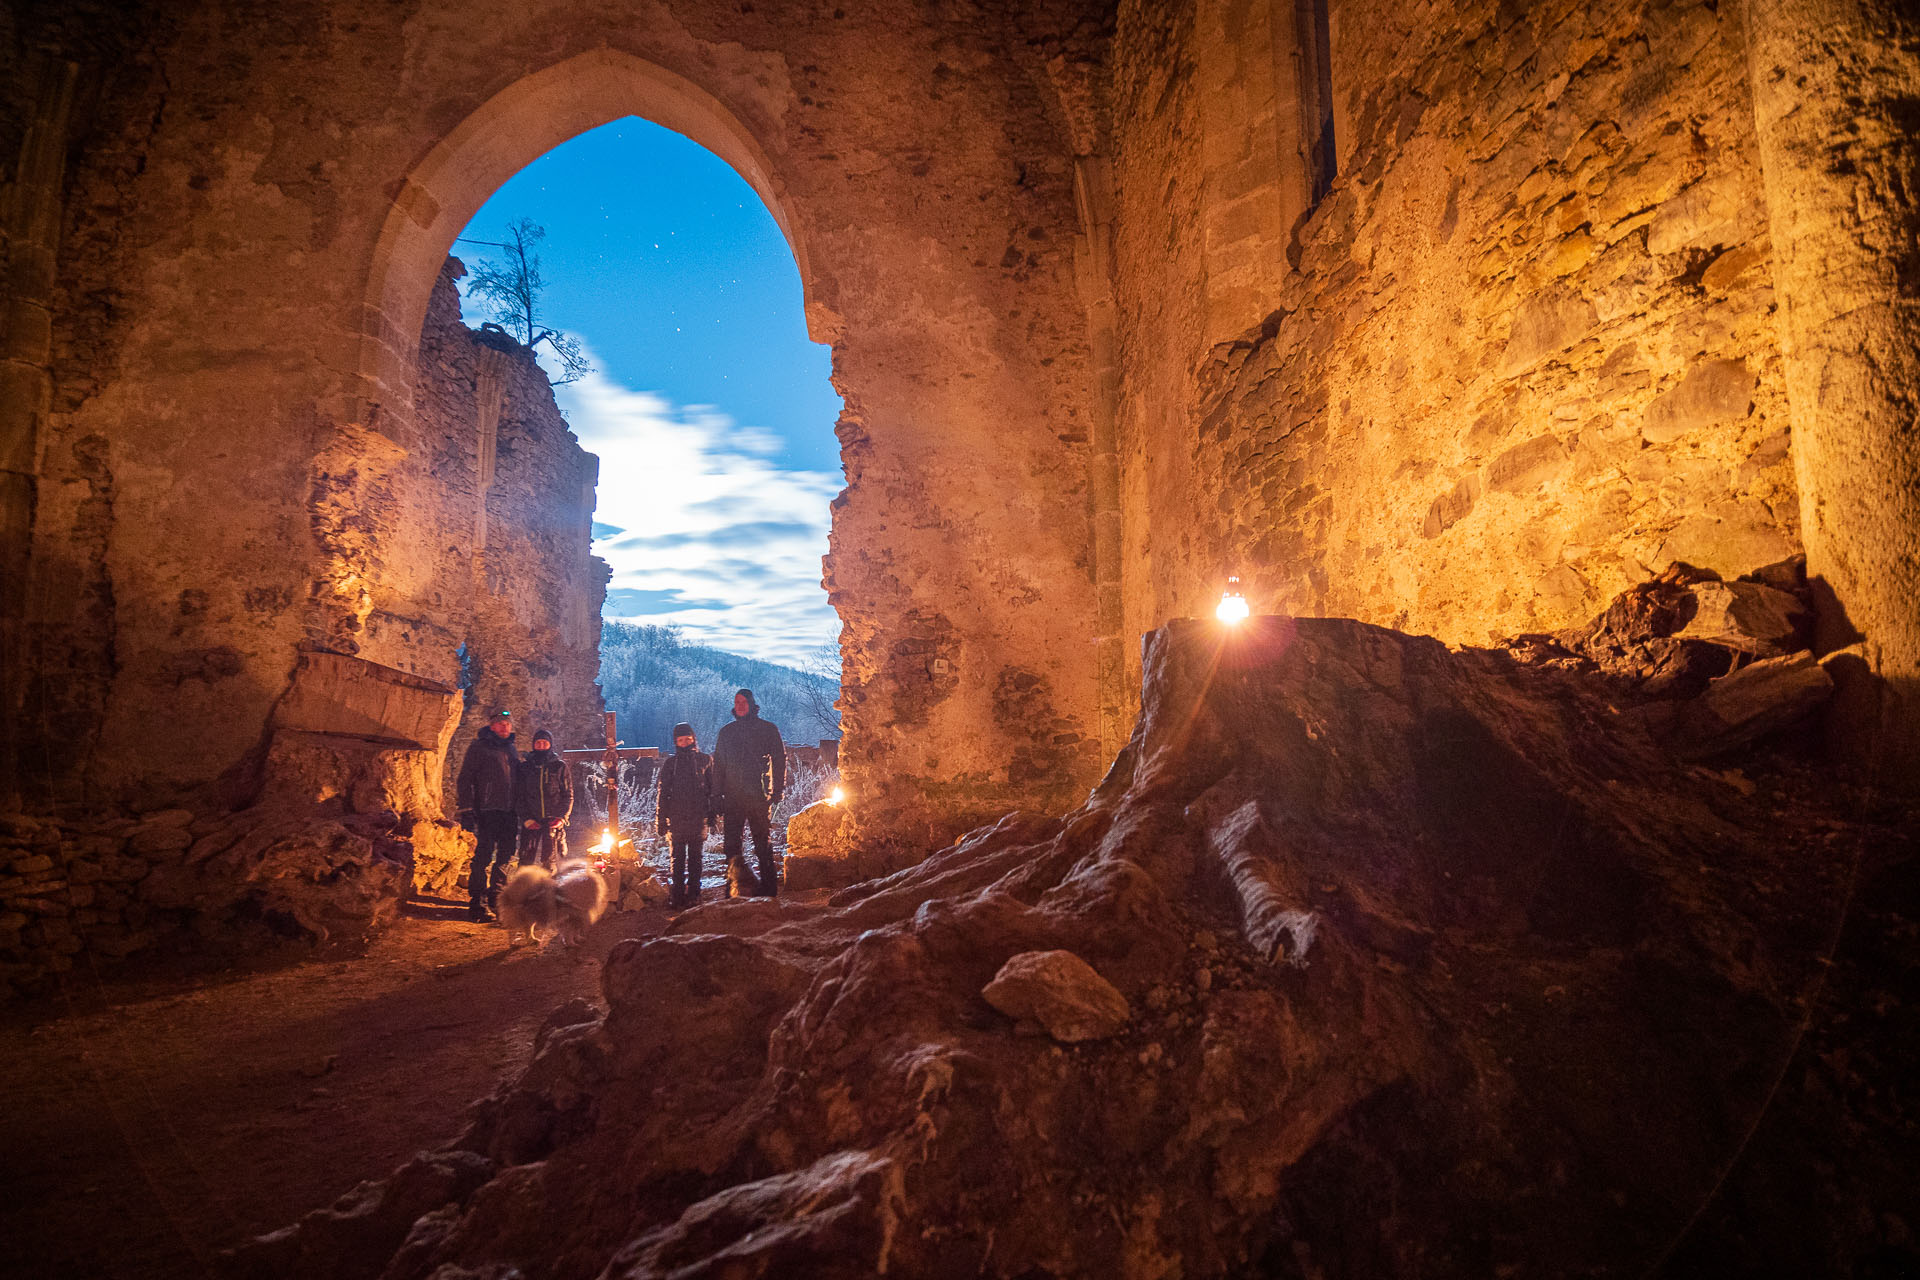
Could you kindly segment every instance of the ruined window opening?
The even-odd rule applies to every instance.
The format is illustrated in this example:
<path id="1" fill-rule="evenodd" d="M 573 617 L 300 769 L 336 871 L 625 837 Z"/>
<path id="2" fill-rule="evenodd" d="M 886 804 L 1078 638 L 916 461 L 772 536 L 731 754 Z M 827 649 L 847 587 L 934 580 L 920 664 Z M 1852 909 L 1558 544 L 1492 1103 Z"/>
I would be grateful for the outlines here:
<path id="1" fill-rule="evenodd" d="M 1309 179 L 1310 206 L 1315 205 L 1329 192 L 1337 172 L 1337 154 L 1334 122 L 1330 26 L 1328 0 L 1294 0 L 1295 22 L 1301 62 L 1299 79 L 1304 147 Z"/>

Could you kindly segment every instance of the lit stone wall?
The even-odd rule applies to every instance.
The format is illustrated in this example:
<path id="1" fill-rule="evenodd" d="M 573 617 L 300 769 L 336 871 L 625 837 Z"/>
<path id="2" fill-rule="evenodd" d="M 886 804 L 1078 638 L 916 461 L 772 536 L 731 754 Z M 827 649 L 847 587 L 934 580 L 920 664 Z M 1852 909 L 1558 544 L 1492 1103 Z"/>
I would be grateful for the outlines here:
<path id="1" fill-rule="evenodd" d="M 499 184 L 552 145 L 634 112 L 714 147 L 764 195 L 797 252 L 812 336 L 833 346 L 846 472 L 823 579 L 845 624 L 844 768 L 855 840 L 913 852 L 1012 807 L 1060 809 L 1079 797 L 1132 723 L 1142 631 L 1207 607 L 1236 572 L 1256 609 L 1356 617 L 1462 642 L 1565 625 L 1674 559 L 1734 574 L 1799 551 L 1803 503 L 1824 521 L 1812 558 L 1869 628 L 1868 661 L 1911 687 L 1913 660 L 1910 395 L 1896 259 L 1911 220 L 1911 139 L 1897 127 L 1915 64 L 1904 18 L 1888 2 L 1432 4 L 1387 0 L 1290 0 L 825 7 L 789 0 L 742 5 L 322 0 L 261 12 L 213 2 L 157 7 L 126 25 L 113 5 L 8 14 L 0 41 L 20 71 L 0 91 L 8 202 L 0 499 L 5 634 L 28 655 L 7 695 L 43 792 L 156 802 L 220 782 L 257 753 L 302 645 L 445 679 L 462 594 L 478 626 L 538 639 L 488 666 L 506 700 L 577 712 L 586 702 L 540 690 L 534 651 L 590 646 L 592 585 L 558 611 L 489 573 L 511 485 L 483 499 L 439 414 L 498 416 L 497 443 L 532 423 L 508 362 L 423 331 L 452 236 Z M 1796 85 L 1839 77 L 1871 111 L 1795 118 Z M 1800 296 L 1793 425 L 1776 279 Z M 1825 183 L 1820 156 L 1850 148 L 1848 183 Z M 1772 33 L 1749 55 L 1748 10 Z M 1825 49 L 1875 49 L 1843 67 Z"/>
<path id="2" fill-rule="evenodd" d="M 1205 608 L 1226 573 L 1239 572 L 1256 609 L 1353 617 L 1463 642 L 1566 625 L 1675 559 L 1736 574 L 1797 552 L 1799 537 L 1763 194 L 1738 5 L 1648 3 L 1432 6 L 1333 0 L 1328 23 L 1338 177 L 1310 210 L 1301 137 L 1295 5 L 1121 5 L 1113 59 L 1114 282 L 1122 323 L 1127 630 Z"/>
<path id="3" fill-rule="evenodd" d="M 599 585 L 563 602 L 500 559 L 513 489 L 495 485 L 484 551 L 476 549 L 471 461 L 436 414 L 466 418 L 464 382 L 484 383 L 489 356 L 423 335 L 435 279 L 462 223 L 514 171 L 580 131 L 635 112 L 713 145 L 761 190 L 796 245 L 814 337 L 833 344 L 849 490 L 837 506 L 827 583 L 846 623 L 845 774 L 857 827 L 872 841 L 916 851 L 1016 805 L 1055 809 L 1075 802 L 1101 769 L 1092 651 L 1086 331 L 1073 277 L 1073 175 L 1038 53 L 1048 28 L 1079 21 L 1078 5 L 910 11 L 876 4 L 451 4 L 321 0 L 263 10 L 214 2 L 159 7 L 132 51 L 106 48 L 113 7 L 81 4 L 0 30 L 9 49 L 45 48 L 77 67 L 51 325 L 52 409 L 36 425 L 31 691 L 22 695 L 40 792 L 153 802 L 218 785 L 255 757 L 302 645 L 343 652 L 445 681 L 463 596 L 499 643 L 474 650 L 508 703 L 551 702 L 534 656 L 548 645 L 590 652 Z M 499 447 L 535 425 L 512 369 L 502 371 Z M 0 139 L 21 139 L 39 98 L 7 93 Z"/>

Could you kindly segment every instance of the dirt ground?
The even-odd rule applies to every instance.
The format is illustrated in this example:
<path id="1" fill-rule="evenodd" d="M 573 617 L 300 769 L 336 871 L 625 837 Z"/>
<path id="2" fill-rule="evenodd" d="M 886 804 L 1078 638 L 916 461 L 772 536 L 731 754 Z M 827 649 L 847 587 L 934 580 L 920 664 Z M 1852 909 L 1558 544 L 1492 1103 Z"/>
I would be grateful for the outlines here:
<path id="1" fill-rule="evenodd" d="M 211 1275 L 215 1251 L 285 1223 L 461 1131 L 465 1109 L 527 1063 L 535 1032 L 551 1009 L 579 995 L 599 1004 L 600 963 L 618 940 L 657 933 L 669 918 L 664 909 L 612 914 L 580 949 L 507 950 L 503 929 L 466 922 L 461 908 L 419 903 L 358 957 L 286 956 L 212 973 L 177 963 L 173 972 L 100 979 L 74 972 L 58 995 L 0 1013 L 0 1076 L 6 1099 L 0 1127 L 0 1238 L 6 1241 L 8 1275 L 143 1280 Z"/>

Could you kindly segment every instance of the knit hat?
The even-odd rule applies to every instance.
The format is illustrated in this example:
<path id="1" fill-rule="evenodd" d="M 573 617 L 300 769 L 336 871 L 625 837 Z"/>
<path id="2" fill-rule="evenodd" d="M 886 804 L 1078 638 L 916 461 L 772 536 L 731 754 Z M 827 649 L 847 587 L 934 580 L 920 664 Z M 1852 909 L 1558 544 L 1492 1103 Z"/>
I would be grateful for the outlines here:
<path id="1" fill-rule="evenodd" d="M 552 734 L 546 730 L 542 729 L 535 731 L 531 740 L 537 749 L 539 743 L 546 742 L 551 746 L 553 739 Z"/>
<path id="2" fill-rule="evenodd" d="M 691 724 L 684 722 L 680 722 L 673 727 L 672 736 L 675 740 L 683 736 L 696 737 L 695 730 Z"/>

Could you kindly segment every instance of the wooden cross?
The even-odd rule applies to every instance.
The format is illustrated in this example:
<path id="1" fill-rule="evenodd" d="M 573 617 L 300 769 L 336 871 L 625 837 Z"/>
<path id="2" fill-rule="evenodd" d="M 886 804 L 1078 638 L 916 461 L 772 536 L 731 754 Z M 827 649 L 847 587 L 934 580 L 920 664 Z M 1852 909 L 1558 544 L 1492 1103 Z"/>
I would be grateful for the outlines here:
<path id="1" fill-rule="evenodd" d="M 605 766 L 607 793 L 607 826 L 616 849 L 619 842 L 619 762 L 623 759 L 659 758 L 660 752 L 658 748 L 624 748 L 619 745 L 615 712 L 604 712 L 605 747 L 567 750 L 556 753 L 569 762 L 598 762 Z"/>

